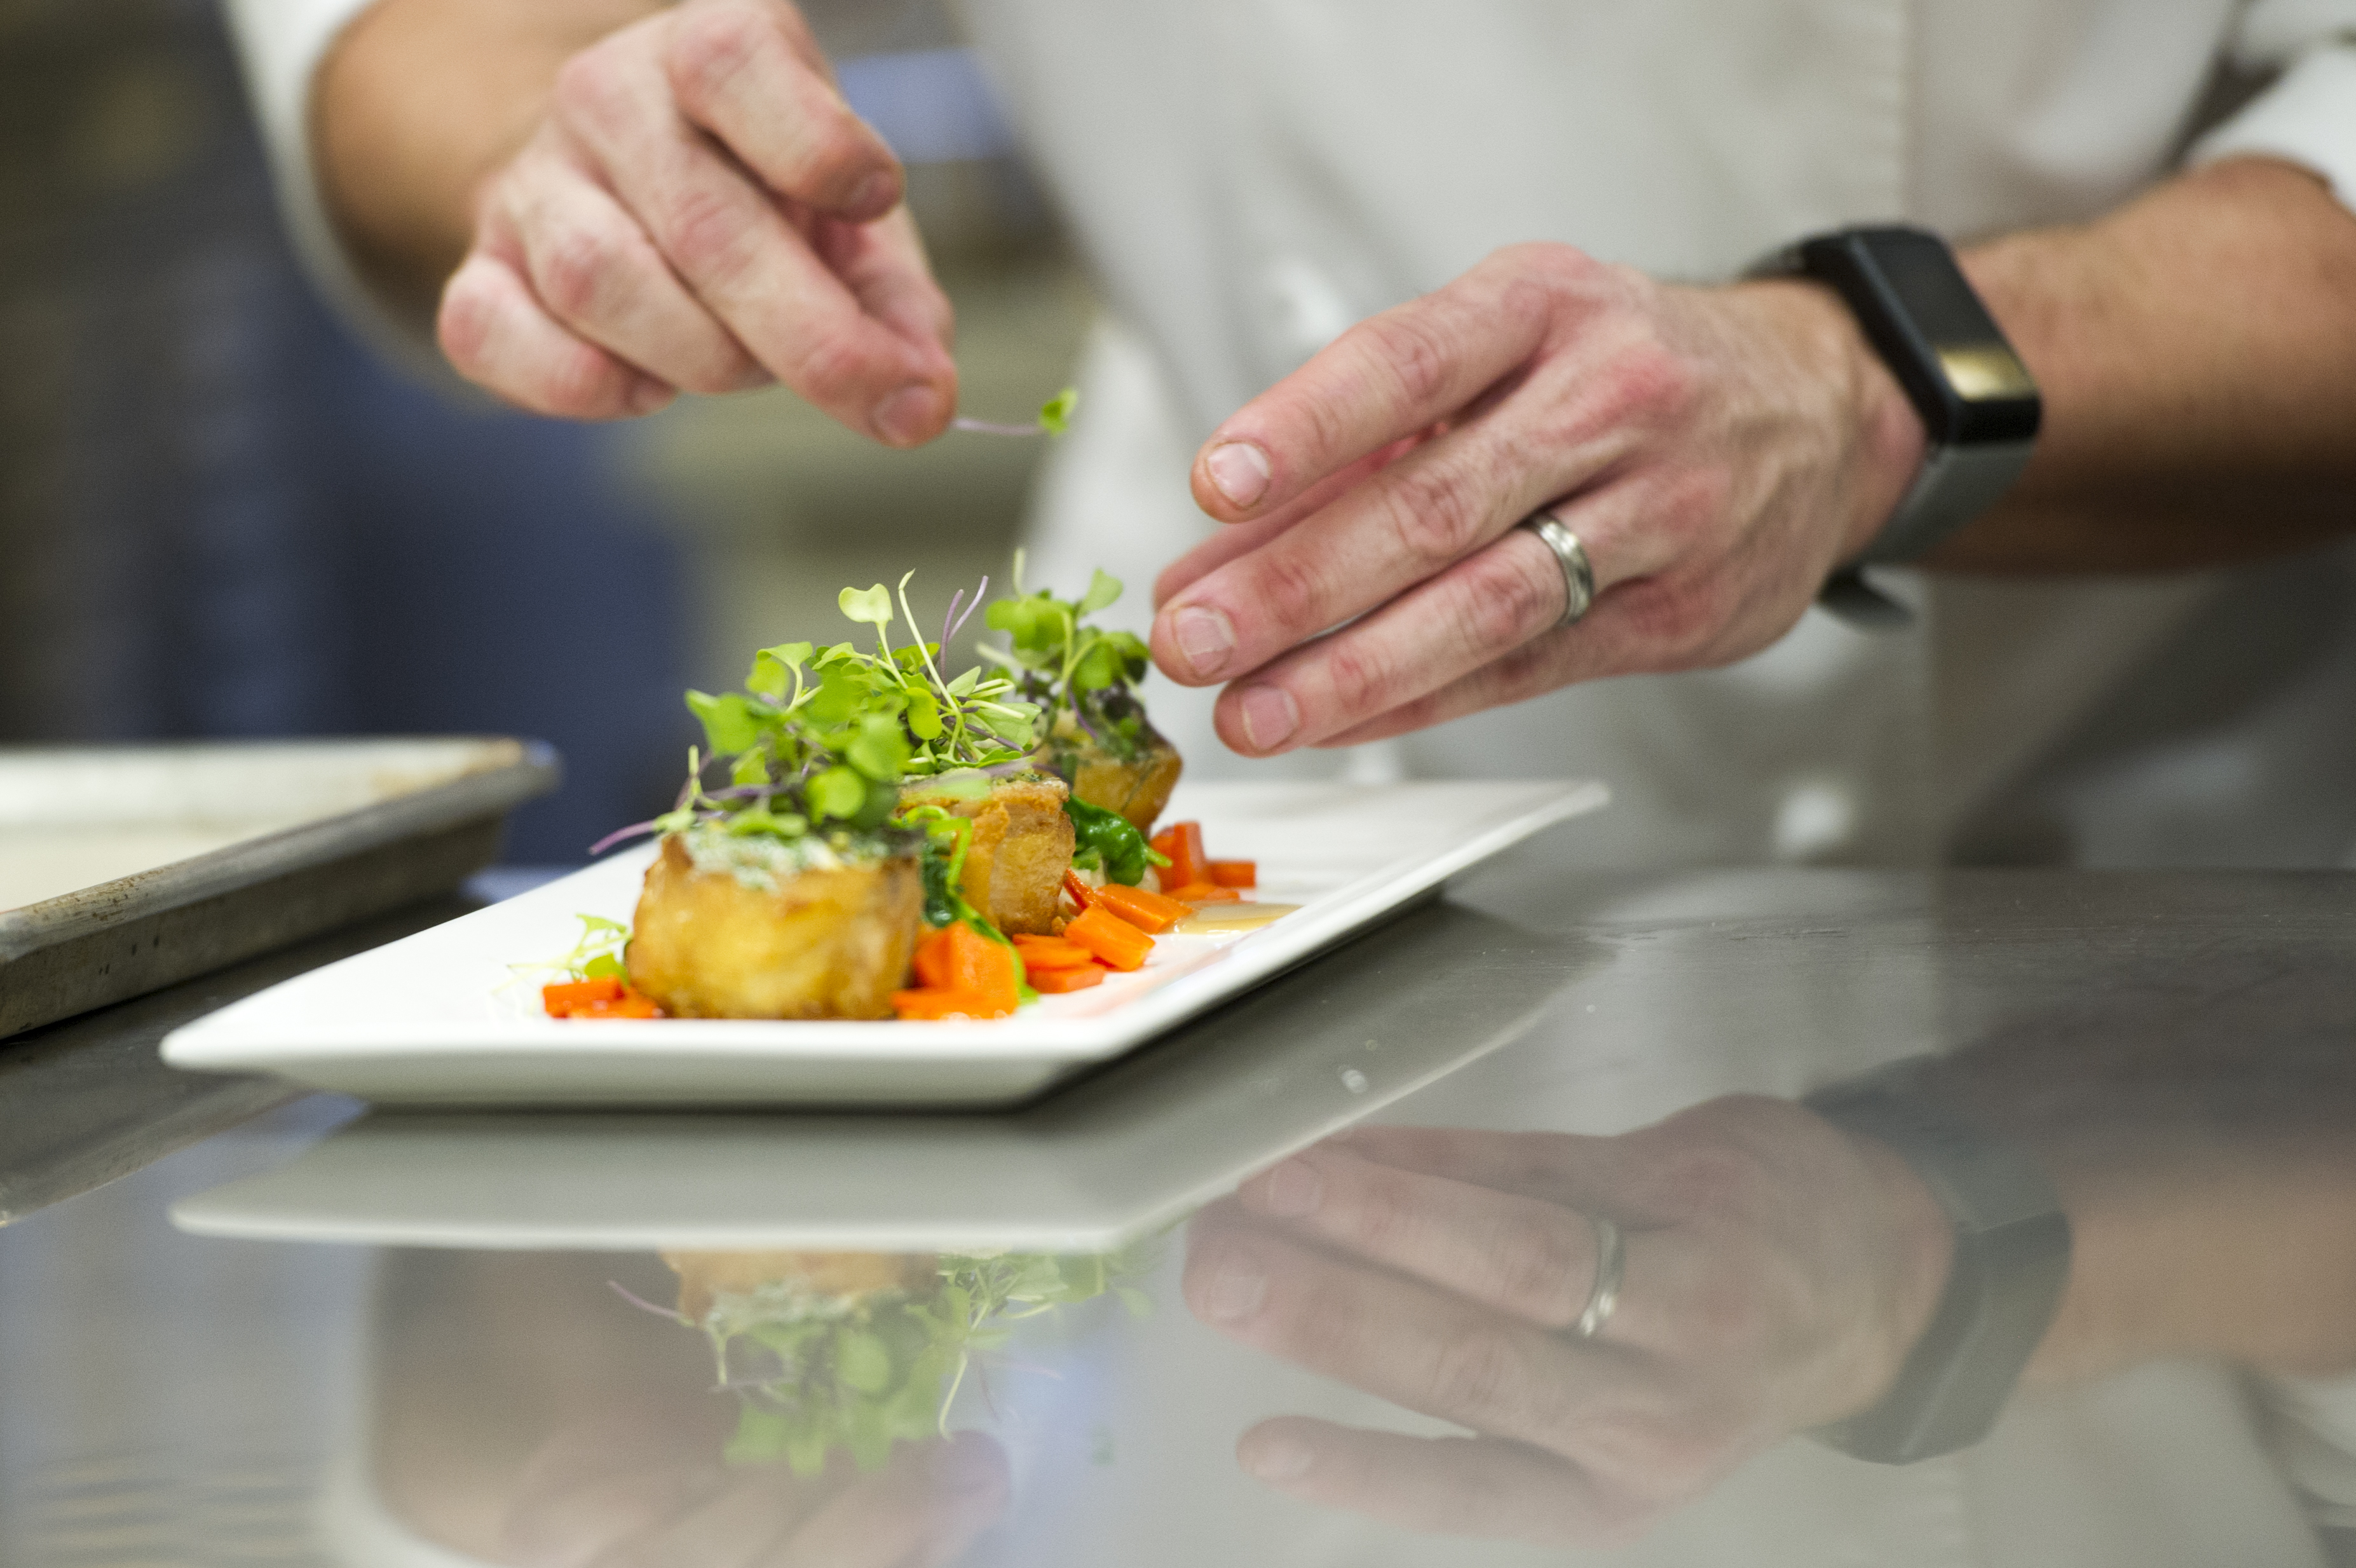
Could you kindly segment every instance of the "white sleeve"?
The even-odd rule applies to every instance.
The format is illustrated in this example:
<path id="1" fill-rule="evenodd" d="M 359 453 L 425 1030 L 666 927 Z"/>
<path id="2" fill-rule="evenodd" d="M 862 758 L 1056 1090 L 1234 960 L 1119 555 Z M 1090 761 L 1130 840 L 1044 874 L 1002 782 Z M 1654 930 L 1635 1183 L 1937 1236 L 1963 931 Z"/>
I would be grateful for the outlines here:
<path id="1" fill-rule="evenodd" d="M 2196 165 L 2244 155 L 2271 156 L 2298 165 L 2327 179 L 2340 203 L 2356 210 L 2356 0 L 2256 0 L 2243 16 L 2232 44 L 2232 63 L 2247 71 L 2274 73 L 2275 81 L 2245 107 L 2205 136 L 2192 149 Z"/>
<path id="2" fill-rule="evenodd" d="M 256 121 L 270 161 L 279 206 L 297 255 L 313 283 L 362 337 L 389 358 L 447 389 L 460 384 L 433 346 L 432 323 L 393 307 L 363 282 L 327 215 L 316 184 L 309 131 L 312 86 L 317 69 L 340 34 L 374 0 L 226 0 L 224 6 Z"/>

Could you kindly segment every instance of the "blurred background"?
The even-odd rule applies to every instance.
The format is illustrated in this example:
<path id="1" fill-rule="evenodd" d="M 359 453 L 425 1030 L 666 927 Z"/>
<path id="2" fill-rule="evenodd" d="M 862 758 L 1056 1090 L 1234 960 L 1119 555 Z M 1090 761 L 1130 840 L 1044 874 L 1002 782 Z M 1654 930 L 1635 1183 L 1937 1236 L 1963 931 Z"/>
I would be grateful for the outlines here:
<path id="1" fill-rule="evenodd" d="M 987 573 L 1001 583 L 1041 444 L 954 435 L 914 454 L 885 453 L 773 392 L 689 403 L 631 426 L 573 427 L 462 402 L 410 379 L 359 346 L 307 288 L 282 236 L 230 50 L 213 0 L 0 0 L 0 744 L 298 735 L 477 732 L 537 736 L 564 753 L 567 788 L 517 816 L 506 857 L 518 865 L 578 863 L 592 841 L 669 802 L 693 732 L 680 689 L 735 685 L 754 648 L 787 638 L 837 636 L 836 591 L 914 571 L 920 614 Z M 810 0 L 804 8 L 841 66 L 846 93 L 910 163 L 910 199 L 958 315 L 964 413 L 1020 421 L 1069 380 L 1092 306 L 1050 212 L 1019 166 L 983 81 L 935 0 Z"/>

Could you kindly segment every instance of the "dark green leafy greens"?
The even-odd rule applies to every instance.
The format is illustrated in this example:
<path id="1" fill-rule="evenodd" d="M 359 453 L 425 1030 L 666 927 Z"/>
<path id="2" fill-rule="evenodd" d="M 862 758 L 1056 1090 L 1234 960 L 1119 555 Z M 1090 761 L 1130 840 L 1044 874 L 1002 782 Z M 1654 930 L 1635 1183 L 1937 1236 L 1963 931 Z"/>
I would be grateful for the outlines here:
<path id="1" fill-rule="evenodd" d="M 1108 881 L 1134 886 L 1141 882 L 1149 865 L 1168 865 L 1168 859 L 1151 849 L 1144 834 L 1123 816 L 1067 796 L 1064 809 L 1074 822 L 1076 843 L 1074 865 L 1084 869 L 1101 869 Z"/>

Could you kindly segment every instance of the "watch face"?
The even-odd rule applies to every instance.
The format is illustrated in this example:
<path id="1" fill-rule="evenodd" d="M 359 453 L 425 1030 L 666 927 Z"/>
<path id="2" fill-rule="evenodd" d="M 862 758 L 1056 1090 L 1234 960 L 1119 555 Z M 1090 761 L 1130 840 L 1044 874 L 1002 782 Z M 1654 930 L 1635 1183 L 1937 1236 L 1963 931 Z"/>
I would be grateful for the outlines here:
<path id="1" fill-rule="evenodd" d="M 2039 397 L 2038 387 L 2026 368 L 2007 343 L 1933 344 L 1933 351 L 1950 386 L 1967 403 L 1988 403 Z"/>
<path id="2" fill-rule="evenodd" d="M 1856 230 L 1810 242 L 1801 249 L 1802 269 L 1840 292 L 1922 416 L 1933 443 L 1946 447 L 2028 442 L 2037 433 L 2042 408 L 2034 380 L 1988 314 L 1944 241 L 1920 230 L 1891 228 Z"/>

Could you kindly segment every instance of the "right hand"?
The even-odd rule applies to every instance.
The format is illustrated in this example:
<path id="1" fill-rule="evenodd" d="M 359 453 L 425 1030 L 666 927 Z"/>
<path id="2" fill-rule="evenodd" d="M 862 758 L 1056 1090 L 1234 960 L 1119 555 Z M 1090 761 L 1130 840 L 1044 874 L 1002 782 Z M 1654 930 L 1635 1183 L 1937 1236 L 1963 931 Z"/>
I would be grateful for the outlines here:
<path id="1" fill-rule="evenodd" d="M 590 420 L 645 414 L 685 391 L 723 393 L 778 380 L 848 427 L 899 447 L 927 441 L 946 428 L 957 400 L 950 306 L 932 276 L 903 199 L 905 175 L 891 150 L 846 104 L 802 16 L 787 0 L 691 0 L 603 38 L 562 66 L 543 119 L 519 153 L 486 177 L 477 197 L 474 244 L 443 292 L 437 335 L 460 373 L 534 412 Z"/>

